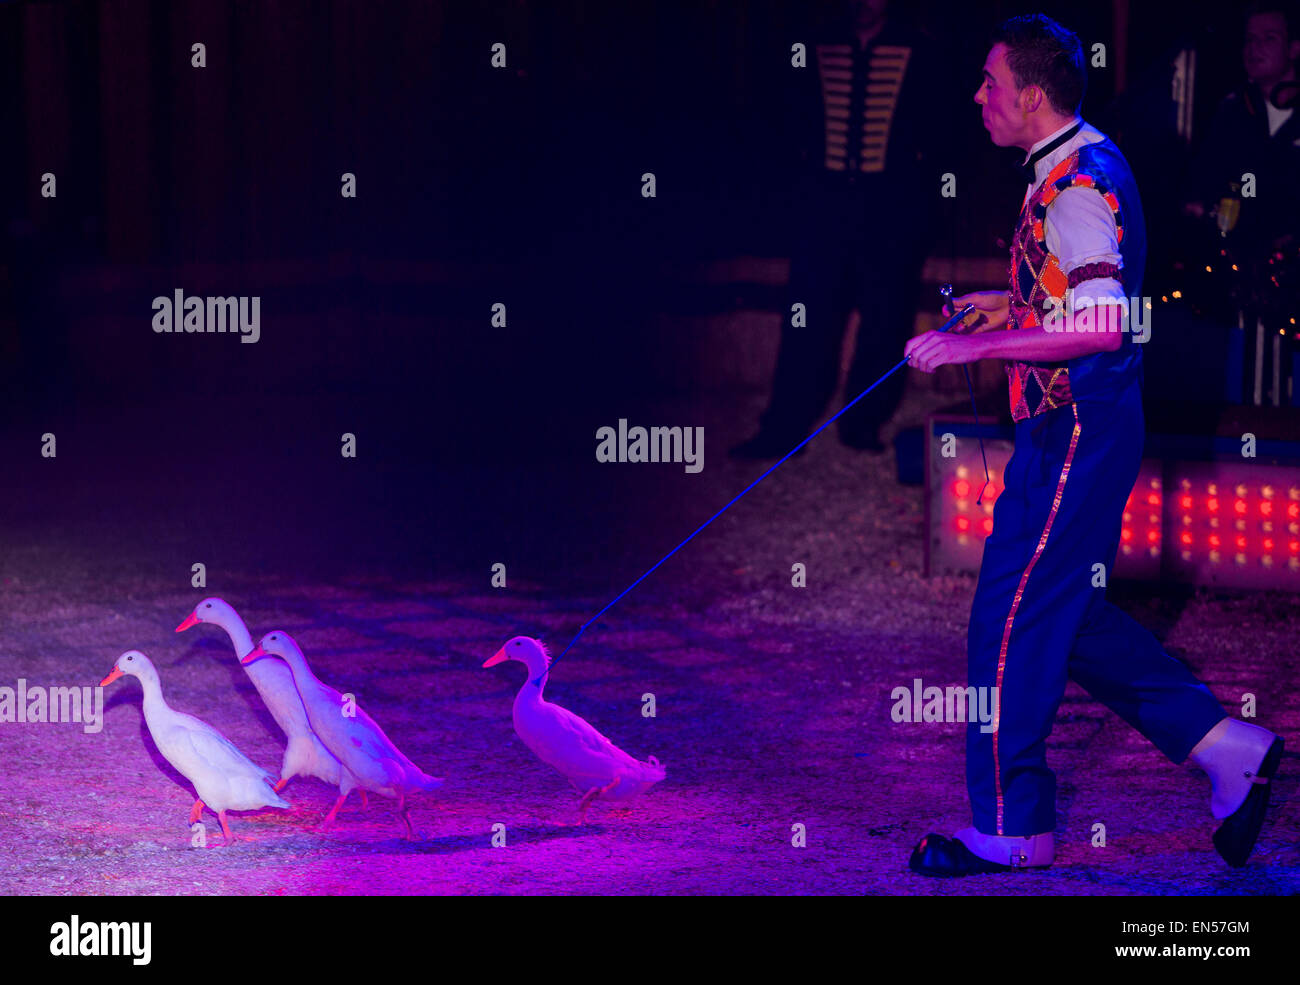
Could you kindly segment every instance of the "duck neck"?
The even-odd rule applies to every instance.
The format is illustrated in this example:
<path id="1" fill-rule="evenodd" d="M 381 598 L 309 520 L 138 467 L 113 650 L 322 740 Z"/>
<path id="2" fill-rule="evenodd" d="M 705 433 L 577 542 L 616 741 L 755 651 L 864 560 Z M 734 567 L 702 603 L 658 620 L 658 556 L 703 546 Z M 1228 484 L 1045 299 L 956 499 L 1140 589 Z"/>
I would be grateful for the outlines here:
<path id="1" fill-rule="evenodd" d="M 294 681 L 300 692 L 305 684 L 312 683 L 320 684 L 310 669 L 301 653 L 293 649 L 288 649 L 284 657 L 293 677 Z"/>
<path id="2" fill-rule="evenodd" d="M 220 624 L 230 638 L 237 656 L 241 659 L 255 648 L 249 632 L 242 619 L 236 615 L 231 619 L 223 620 Z"/>
<path id="3" fill-rule="evenodd" d="M 163 696 L 160 681 L 156 678 L 139 677 L 143 693 L 142 709 L 147 719 L 157 713 L 169 710 Z"/>
<path id="4" fill-rule="evenodd" d="M 544 689 L 548 679 L 548 671 L 545 667 L 526 664 L 528 671 L 528 675 L 516 699 L 516 703 L 535 704 L 542 702 Z"/>

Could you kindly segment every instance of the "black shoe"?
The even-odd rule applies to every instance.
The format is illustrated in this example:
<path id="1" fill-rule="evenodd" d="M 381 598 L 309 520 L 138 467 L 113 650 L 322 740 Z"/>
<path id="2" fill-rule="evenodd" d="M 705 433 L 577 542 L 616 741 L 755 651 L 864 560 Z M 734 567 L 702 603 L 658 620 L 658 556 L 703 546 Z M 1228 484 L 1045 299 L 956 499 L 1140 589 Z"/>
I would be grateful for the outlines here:
<path id="1" fill-rule="evenodd" d="M 1232 867 L 1244 866 L 1259 836 L 1268 804 L 1271 782 L 1254 783 L 1245 801 L 1240 808 L 1226 819 L 1213 836 L 1214 846 L 1223 859 Z M 1277 769 L 1284 747 L 1284 740 L 1278 736 L 1271 745 L 1257 773 L 1257 777 L 1270 781 Z"/>
<path id="2" fill-rule="evenodd" d="M 959 840 L 932 833 L 924 837 L 913 850 L 908 865 L 912 871 L 928 876 L 943 877 L 956 877 L 977 874 L 1023 871 L 1022 868 L 992 862 L 975 855 Z"/>
<path id="3" fill-rule="evenodd" d="M 733 458 L 751 460 L 778 459 L 789 453 L 805 436 L 790 437 L 780 436 L 759 430 L 758 434 L 728 450 L 728 455 Z M 807 450 L 807 445 L 802 445 L 794 457 L 802 456 Z"/>

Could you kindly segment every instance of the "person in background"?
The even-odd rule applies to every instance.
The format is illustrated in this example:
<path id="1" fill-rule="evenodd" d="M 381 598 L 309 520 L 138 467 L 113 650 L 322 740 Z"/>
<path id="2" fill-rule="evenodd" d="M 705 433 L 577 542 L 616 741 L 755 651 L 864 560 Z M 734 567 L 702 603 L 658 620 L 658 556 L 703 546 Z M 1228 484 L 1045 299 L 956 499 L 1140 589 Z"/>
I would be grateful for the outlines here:
<path id="1" fill-rule="evenodd" d="M 893 23 L 886 0 L 854 0 L 848 6 L 848 25 L 836 38 L 809 45 L 809 101 L 800 110 L 796 137 L 808 166 L 798 180 L 794 221 L 797 227 L 779 352 L 770 400 L 756 435 L 729 450 L 733 457 L 752 459 L 779 458 L 805 437 L 826 408 L 839 379 L 841 350 L 852 310 L 859 310 L 860 326 L 846 386 L 847 399 L 857 396 L 896 363 L 898 349 L 912 335 L 922 266 L 932 238 L 932 212 L 941 189 L 930 142 L 942 139 L 942 128 L 932 127 L 936 65 L 921 37 Z M 839 438 L 850 448 L 883 452 L 878 429 L 891 418 L 903 394 L 905 374 L 893 376 L 838 420 Z M 803 304 L 805 324 L 791 315 L 793 304 Z"/>
<path id="2" fill-rule="evenodd" d="M 1292 241 L 1300 231 L 1300 115 L 1296 109 L 1296 63 L 1300 56 L 1300 37 L 1294 4 L 1261 1 L 1247 9 L 1242 54 L 1247 81 L 1220 103 L 1190 169 L 1185 213 L 1198 219 L 1218 210 L 1240 208 L 1240 218 L 1225 215 L 1223 225 L 1235 224 L 1234 237 L 1249 259 Z M 1255 175 L 1255 197 L 1242 199 L 1241 186 L 1246 172 Z"/>

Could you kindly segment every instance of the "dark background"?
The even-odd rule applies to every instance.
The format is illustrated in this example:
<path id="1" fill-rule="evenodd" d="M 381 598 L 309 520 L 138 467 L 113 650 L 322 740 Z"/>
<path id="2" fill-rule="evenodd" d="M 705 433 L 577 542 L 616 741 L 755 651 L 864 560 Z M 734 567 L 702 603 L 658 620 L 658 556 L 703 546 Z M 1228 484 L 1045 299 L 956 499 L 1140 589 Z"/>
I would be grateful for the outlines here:
<path id="1" fill-rule="evenodd" d="M 106 0 L 0 6 L 5 246 L 0 355 L 11 530 L 95 512 L 150 537 L 155 508 L 137 492 L 114 492 L 110 477 L 136 475 L 189 524 L 198 556 L 294 549 L 271 566 L 451 558 L 478 565 L 497 546 L 554 554 L 556 517 L 595 527 L 586 550 L 637 527 L 592 459 L 595 427 L 642 419 L 663 399 L 703 400 L 710 372 L 685 331 L 664 331 L 662 316 L 779 310 L 780 290 L 763 282 L 702 285 L 681 273 L 727 257 L 786 257 L 794 220 L 789 194 L 799 162 L 788 47 L 836 24 L 839 4 L 774 2 L 498 3 L 201 2 Z M 1042 9 L 1107 50 L 1108 68 L 1091 72 L 1084 116 L 1117 139 L 1134 165 L 1146 204 L 1153 254 L 1177 252 L 1160 217 L 1174 208 L 1186 154 L 1173 131 L 1169 54 L 1187 42 L 1199 45 L 1197 128 L 1240 75 L 1239 10 L 1229 4 L 1042 4 Z M 1001 259 L 1023 187 L 1007 165 L 1016 153 L 990 146 L 973 103 L 989 30 L 1023 5 L 929 1 L 895 5 L 895 16 L 927 34 L 950 66 L 935 115 L 953 136 L 936 169 L 958 173 L 962 191 L 942 206 L 936 256 Z M 228 336 L 155 335 L 150 300 L 179 288 L 193 295 L 260 295 L 263 338 L 253 346 Z M 339 434 L 357 433 L 361 459 L 339 471 Z M 40 434 L 58 433 L 59 461 L 38 458 Z M 489 45 L 506 43 L 509 68 L 489 67 Z M 57 174 L 58 199 L 40 198 L 40 174 Z M 508 304 L 509 328 L 490 327 L 489 306 Z M 657 174 L 658 198 L 639 196 L 642 171 Z M 357 174 L 358 198 L 339 197 L 342 172 Z M 207 44 L 207 68 L 190 68 L 192 42 Z"/>

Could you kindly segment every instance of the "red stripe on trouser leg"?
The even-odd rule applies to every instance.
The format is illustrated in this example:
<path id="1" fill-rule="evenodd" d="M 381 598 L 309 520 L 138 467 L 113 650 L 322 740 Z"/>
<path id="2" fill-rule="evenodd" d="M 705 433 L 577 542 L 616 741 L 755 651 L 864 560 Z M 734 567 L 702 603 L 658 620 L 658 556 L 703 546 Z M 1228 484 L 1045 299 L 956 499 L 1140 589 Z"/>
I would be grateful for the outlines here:
<path id="1" fill-rule="evenodd" d="M 1001 696 L 1009 641 L 1016 613 L 1021 601 L 1029 576 L 1045 546 L 1060 505 L 1081 429 L 1076 404 L 1071 404 L 1075 421 L 1070 443 L 1059 477 L 1053 503 L 1037 545 L 1021 576 L 1005 623 L 1000 647 L 995 684 Z M 996 710 L 993 721 L 992 740 L 996 809 L 996 835 L 1003 835 L 1003 802 L 998 745 L 998 740 L 1001 712 L 1001 701 L 995 705 Z"/>

